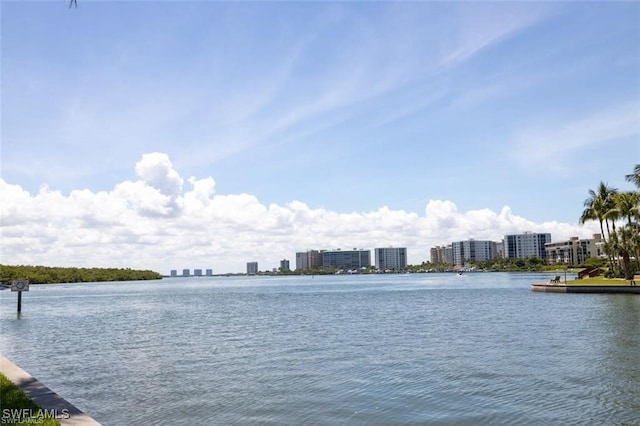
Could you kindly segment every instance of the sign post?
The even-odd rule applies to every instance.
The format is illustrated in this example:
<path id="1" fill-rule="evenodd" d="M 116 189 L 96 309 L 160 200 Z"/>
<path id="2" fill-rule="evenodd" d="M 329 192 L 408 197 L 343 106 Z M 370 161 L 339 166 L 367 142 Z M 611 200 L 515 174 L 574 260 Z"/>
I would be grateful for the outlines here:
<path id="1" fill-rule="evenodd" d="M 12 280 L 11 292 L 18 292 L 17 305 L 17 313 L 19 314 L 21 313 L 22 291 L 29 291 L 29 280 L 23 279 L 19 280 Z"/>

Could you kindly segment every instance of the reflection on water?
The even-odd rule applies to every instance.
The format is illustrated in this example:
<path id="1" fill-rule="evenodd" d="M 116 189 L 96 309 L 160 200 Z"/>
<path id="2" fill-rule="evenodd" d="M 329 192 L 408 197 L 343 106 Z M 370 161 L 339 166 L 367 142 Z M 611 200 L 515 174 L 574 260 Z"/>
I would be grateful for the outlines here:
<path id="1" fill-rule="evenodd" d="M 640 424 L 640 336 L 640 297 L 632 295 L 563 295 L 530 292 L 529 284 L 550 279 L 546 274 L 478 274 L 423 274 L 387 276 L 175 279 L 160 282 L 35 286 L 23 300 L 23 316 L 16 320 L 15 299 L 9 292 L 0 292 L 1 347 L 4 354 L 104 424 L 406 424 Z"/>

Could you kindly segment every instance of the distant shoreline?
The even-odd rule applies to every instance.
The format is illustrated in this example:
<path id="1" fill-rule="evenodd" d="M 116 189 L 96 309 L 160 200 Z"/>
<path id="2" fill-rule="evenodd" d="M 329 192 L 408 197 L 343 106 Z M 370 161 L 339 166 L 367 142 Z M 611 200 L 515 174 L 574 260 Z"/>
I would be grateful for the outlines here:
<path id="1" fill-rule="evenodd" d="M 0 287 L 5 288 L 10 287 L 12 281 L 18 279 L 28 279 L 31 285 L 118 282 L 148 281 L 178 278 L 194 278 L 266 276 L 271 277 L 301 276 L 362 275 L 428 274 L 435 273 L 459 273 L 460 270 L 452 268 L 429 268 L 425 265 L 409 265 L 407 269 L 387 272 L 373 269 L 363 270 L 338 270 L 334 269 L 275 272 L 261 272 L 257 274 L 237 273 L 227 273 L 208 275 L 163 275 L 154 271 L 146 270 L 134 270 L 126 268 L 77 268 L 17 265 L 19 266 L 0 265 Z M 513 273 L 565 273 L 564 269 L 541 269 L 463 269 L 462 273 L 504 272 Z M 572 268 L 565 271 L 569 273 L 574 273 L 582 268 Z"/>

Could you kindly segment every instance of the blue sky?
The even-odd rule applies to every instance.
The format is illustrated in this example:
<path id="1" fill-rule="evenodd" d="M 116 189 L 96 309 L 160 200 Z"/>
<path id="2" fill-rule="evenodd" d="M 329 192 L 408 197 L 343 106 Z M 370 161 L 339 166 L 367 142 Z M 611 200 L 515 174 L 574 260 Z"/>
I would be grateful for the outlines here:
<path id="1" fill-rule="evenodd" d="M 553 239 L 592 232 L 576 226 L 587 191 L 603 181 L 622 189 L 631 188 L 623 179 L 640 160 L 640 3 L 634 2 L 188 2 L 98 2 L 78 0 L 78 9 L 69 9 L 64 1 L 2 3 L 2 203 L 17 207 L 3 221 L 8 261 L 61 264 L 61 256 L 78 250 L 60 234 L 92 234 L 85 244 L 103 244 L 105 252 L 84 260 L 93 264 L 121 262 L 116 253 L 141 251 L 142 239 L 186 253 L 181 269 L 194 254 L 226 271 L 242 270 L 245 261 L 262 260 L 261 269 L 307 248 L 396 245 L 410 247 L 409 260 L 415 263 L 428 259 L 427 247 L 460 238 L 500 238 L 502 232 L 551 231 Z M 37 214 L 19 213 L 46 202 L 54 203 L 46 209 L 60 217 L 47 225 L 56 250 L 41 240 L 26 240 L 19 227 L 43 221 Z M 119 189 L 130 184 L 129 199 L 106 223 L 94 217 L 114 207 Z M 85 194 L 95 207 L 88 222 L 79 224 L 67 212 L 86 208 L 87 200 L 77 206 L 78 194 Z M 465 225 L 441 230 L 423 224 L 445 215 L 465 217 Z M 261 229 L 265 221 L 288 230 L 279 245 L 266 245 L 270 230 Z M 180 239 L 180 232 L 164 240 L 159 232 L 169 226 L 196 240 Z M 194 216 L 187 204 L 193 198 L 209 206 Z M 498 222 L 505 208 L 525 223 Z M 138 202 L 149 188 L 156 193 L 143 207 Z M 301 217 L 299 206 L 309 215 L 323 217 L 307 223 Z M 221 250 L 237 250 L 239 258 L 222 258 Z M 131 242 L 119 234 L 123 228 L 134 228 Z M 287 219 L 272 218 L 278 208 L 285 210 Z M 209 207 L 216 197 L 228 207 Z M 483 213 L 498 221 L 488 227 Z M 326 231 L 342 229 L 342 239 Z M 163 257 L 155 251 L 139 259 Z M 201 231 L 214 221 L 216 231 Z"/>

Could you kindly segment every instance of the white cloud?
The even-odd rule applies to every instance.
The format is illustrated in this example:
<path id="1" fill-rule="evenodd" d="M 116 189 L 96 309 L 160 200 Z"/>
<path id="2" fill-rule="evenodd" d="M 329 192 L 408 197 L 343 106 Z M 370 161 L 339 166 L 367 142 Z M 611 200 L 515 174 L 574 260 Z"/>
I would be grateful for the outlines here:
<path id="1" fill-rule="evenodd" d="M 194 268 L 213 268 L 217 272 L 241 272 L 247 261 L 258 261 L 261 269 L 274 268 L 283 257 L 295 262 L 295 252 L 311 249 L 408 247 L 410 264 L 427 260 L 430 247 L 468 238 L 499 240 L 507 233 L 530 231 L 551 233 L 554 240 L 577 236 L 585 237 L 597 231 L 595 224 L 584 227 L 573 224 L 550 222 L 538 224 L 516 215 L 506 206 L 498 213 L 485 208 L 460 212 L 454 202 L 447 200 L 430 200 L 422 214 L 381 207 L 374 211 L 345 213 L 311 208 L 302 201 L 292 201 L 284 205 L 266 205 L 250 194 L 215 194 L 215 181 L 210 177 L 202 179 L 188 178 L 190 188 L 183 192 L 181 178 L 165 154 L 145 154 L 136 167 L 141 180 L 133 182 L 121 182 L 110 192 L 72 191 L 68 196 L 44 186 L 36 195 L 0 179 L 0 213 L 4 263 L 67 266 L 103 266 L 153 269 L 166 274 L 171 269 Z M 173 211 L 171 201 L 181 208 Z"/>
<path id="2" fill-rule="evenodd" d="M 446 66 L 462 62 L 470 58 L 479 52 L 512 36 L 520 31 L 537 23 L 549 14 L 548 5 L 528 5 L 524 9 L 522 4 L 515 4 L 501 3 L 499 8 L 488 7 L 484 4 L 465 3 L 454 7 L 456 18 L 455 32 L 445 39 L 452 45 L 442 59 L 441 64 Z"/>
<path id="3" fill-rule="evenodd" d="M 584 117 L 560 124 L 551 125 L 547 124 L 521 131 L 515 140 L 514 148 L 511 153 L 511 157 L 525 168 L 530 170 L 530 165 L 544 163 L 547 171 L 554 171 L 561 172 L 570 167 L 566 164 L 575 159 L 576 155 L 586 150 L 600 146 L 610 145 L 623 138 L 640 136 L 640 105 L 636 102 L 631 102 L 600 111 Z"/>
<path id="4" fill-rule="evenodd" d="M 148 185 L 159 190 L 161 193 L 171 197 L 176 197 L 182 193 L 183 180 L 175 170 L 167 154 L 163 153 L 153 152 L 155 153 L 143 154 L 142 158 L 136 165 L 135 170 L 139 177 Z"/>

